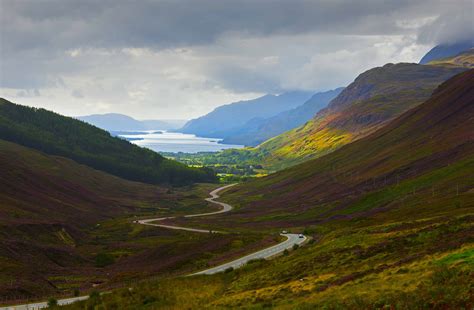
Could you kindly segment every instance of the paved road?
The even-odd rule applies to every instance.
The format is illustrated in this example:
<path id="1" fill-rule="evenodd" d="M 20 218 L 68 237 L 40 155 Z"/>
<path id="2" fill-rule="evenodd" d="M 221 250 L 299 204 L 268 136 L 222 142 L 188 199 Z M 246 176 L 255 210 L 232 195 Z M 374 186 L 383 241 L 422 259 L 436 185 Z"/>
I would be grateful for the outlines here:
<path id="1" fill-rule="evenodd" d="M 208 269 L 192 274 L 190 275 L 200 275 L 204 274 L 208 275 L 217 273 L 222 272 L 229 268 L 235 269 L 240 267 L 244 265 L 251 260 L 260 259 L 266 259 L 281 253 L 286 249 L 291 249 L 295 243 L 296 244 L 300 245 L 307 239 L 305 236 L 301 236 L 297 234 L 286 234 L 280 234 L 288 239 L 278 244 L 254 253 L 248 255 L 227 263 Z"/>
<path id="2" fill-rule="evenodd" d="M 231 267 L 235 269 L 245 265 L 248 261 L 256 259 L 265 259 L 281 253 L 286 249 L 292 248 L 294 244 L 301 244 L 308 238 L 295 234 L 280 234 L 288 239 L 278 244 L 248 255 L 227 263 L 208 269 L 190 275 L 188 276 L 199 275 L 208 275 L 222 272 Z M 222 233 L 219 231 L 215 231 L 169 225 L 159 224 L 153 223 L 168 219 L 172 219 L 176 217 L 162 217 L 136 221 L 135 223 L 172 229 L 203 233 Z M 233 209 L 231 205 L 221 202 L 215 201 L 215 199 L 219 198 L 218 192 L 237 184 L 230 184 L 214 190 L 210 193 L 211 197 L 204 199 L 207 201 L 222 206 L 221 210 L 213 212 L 189 215 L 185 215 L 186 218 L 205 216 L 228 212 Z M 5 307 L 0 307 L 0 310 L 26 310 L 47 308 L 47 302 L 35 303 Z M 81 297 L 76 297 L 58 300 L 58 305 L 66 305 L 74 302 L 88 299 L 88 296 L 79 296 Z"/>
<path id="3" fill-rule="evenodd" d="M 48 307 L 47 302 L 40 302 L 36 303 L 33 303 L 21 305 L 12 306 L 4 307 L 0 307 L 0 310 L 28 310 L 39 309 L 43 309 Z M 81 297 L 76 297 L 58 300 L 58 305 L 66 305 L 71 304 L 78 301 L 85 300 L 89 298 L 89 296 L 79 296 Z"/>
<path id="4" fill-rule="evenodd" d="M 143 220 L 137 220 L 136 223 L 144 225 L 154 226 L 159 227 L 170 229 L 181 230 L 202 233 L 221 233 L 223 232 L 210 230 L 192 228 L 170 225 L 160 224 L 154 223 L 165 220 L 175 218 L 177 217 L 163 217 L 161 218 L 155 218 Z M 204 199 L 207 201 L 221 206 L 222 208 L 221 210 L 213 212 L 188 215 L 183 216 L 186 218 L 198 217 L 218 214 L 227 212 L 232 210 L 232 206 L 228 204 L 222 202 L 214 201 L 219 197 L 218 193 L 223 190 L 237 184 L 231 184 L 216 189 L 209 193 L 211 197 Z"/>

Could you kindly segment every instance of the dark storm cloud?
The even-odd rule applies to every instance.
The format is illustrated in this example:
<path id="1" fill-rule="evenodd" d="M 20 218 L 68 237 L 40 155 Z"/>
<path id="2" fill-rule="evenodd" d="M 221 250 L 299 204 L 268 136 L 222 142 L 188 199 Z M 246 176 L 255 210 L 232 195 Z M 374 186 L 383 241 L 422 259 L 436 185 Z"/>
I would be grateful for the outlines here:
<path id="1" fill-rule="evenodd" d="M 420 5 L 427 1 L 300 1 L 257 1 L 253 0 L 241 1 L 192 0 L 180 1 L 67 1 L 63 0 L 47 1 L 30 1 L 2 0 L 2 34 L 5 44 L 4 48 L 8 51 L 37 48 L 118 47 L 149 47 L 162 48 L 211 43 L 225 33 L 234 32 L 259 36 L 314 32 L 330 34 L 350 34 L 367 35 L 404 33 L 408 31 L 396 23 L 398 19 L 411 19 L 430 11 L 438 4 Z"/>
<path id="2" fill-rule="evenodd" d="M 474 1 L 470 0 L 466 2 L 461 2 L 465 5 L 450 7 L 431 23 L 428 24 L 421 27 L 418 34 L 418 38 L 421 43 L 425 43 L 448 44 L 463 41 L 469 41 L 474 43 Z"/>

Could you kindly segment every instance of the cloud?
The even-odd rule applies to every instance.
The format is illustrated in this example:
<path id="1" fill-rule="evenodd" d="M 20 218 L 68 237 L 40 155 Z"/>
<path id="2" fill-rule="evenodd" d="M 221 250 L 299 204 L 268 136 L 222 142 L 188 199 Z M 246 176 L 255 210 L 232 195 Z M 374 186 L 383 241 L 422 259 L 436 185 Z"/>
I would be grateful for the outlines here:
<path id="1" fill-rule="evenodd" d="M 433 0 L 428 4 L 422 0 L 368 1 L 246 0 L 239 1 L 191 0 L 133 1 L 129 0 L 79 1 L 52 0 L 30 1 L 1 0 L 0 5 L 0 95 L 27 104 L 49 108 L 68 115 L 78 115 L 99 112 L 120 112 L 143 118 L 187 118 L 199 116 L 219 105 L 233 101 L 252 98 L 267 93 L 278 93 L 290 90 L 323 90 L 347 84 L 364 70 L 389 62 L 406 61 L 417 61 L 434 43 L 472 36 L 472 3 L 468 0 Z M 38 90 L 41 96 L 35 96 L 30 90 Z"/>
<path id="2" fill-rule="evenodd" d="M 83 93 L 79 90 L 78 89 L 74 89 L 71 93 L 71 96 L 75 98 L 81 99 L 85 97 L 84 96 Z"/>
<path id="3" fill-rule="evenodd" d="M 467 41 L 474 42 L 474 2 L 470 0 L 460 1 L 455 6 L 446 8 L 442 15 L 437 16 L 432 22 L 420 27 L 418 38 L 420 43 L 429 44 L 452 44 L 458 42 Z"/>
<path id="4" fill-rule="evenodd" d="M 29 97 L 38 97 L 41 95 L 38 89 L 23 89 L 25 90 L 21 90 L 16 93 L 16 96 L 20 98 Z"/>

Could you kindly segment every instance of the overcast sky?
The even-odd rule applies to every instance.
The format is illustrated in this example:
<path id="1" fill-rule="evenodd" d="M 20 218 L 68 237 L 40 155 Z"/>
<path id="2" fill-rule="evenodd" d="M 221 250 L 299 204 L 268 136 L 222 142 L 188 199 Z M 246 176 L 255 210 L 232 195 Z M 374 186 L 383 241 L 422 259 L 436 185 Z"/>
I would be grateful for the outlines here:
<path id="1" fill-rule="evenodd" d="M 188 119 L 205 114 L 217 106 L 234 101 L 253 98 L 266 93 L 279 93 L 290 90 L 326 90 L 346 85 L 364 70 L 390 62 L 417 62 L 432 46 L 474 37 L 474 0 L 442 0 L 351 1 L 335 0 L 303 1 L 256 1 L 194 0 L 146 1 L 96 0 L 92 1 L 0 0 L 0 75 L 0 95 L 16 103 L 46 108 L 70 116 L 112 112 L 123 113 L 141 119 Z"/>

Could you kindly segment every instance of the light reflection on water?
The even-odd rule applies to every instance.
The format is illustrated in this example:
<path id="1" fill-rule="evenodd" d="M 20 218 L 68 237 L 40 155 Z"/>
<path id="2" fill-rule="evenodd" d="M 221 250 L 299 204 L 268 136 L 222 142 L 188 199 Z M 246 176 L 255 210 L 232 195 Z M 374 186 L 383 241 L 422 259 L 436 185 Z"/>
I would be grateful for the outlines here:
<path id="1" fill-rule="evenodd" d="M 209 152 L 216 152 L 224 149 L 235 148 L 241 148 L 244 146 L 240 145 L 221 144 L 217 143 L 222 139 L 198 137 L 194 135 L 156 130 L 149 130 L 144 135 L 142 131 L 138 134 L 131 132 L 127 134 L 122 133 L 118 136 L 131 139 L 130 142 L 140 146 L 148 148 L 157 152 L 182 152 L 186 153 Z"/>

